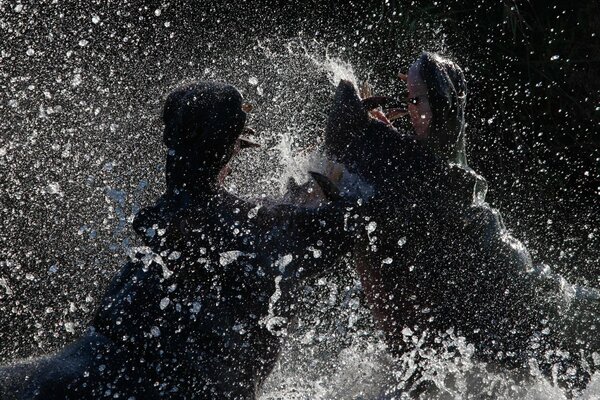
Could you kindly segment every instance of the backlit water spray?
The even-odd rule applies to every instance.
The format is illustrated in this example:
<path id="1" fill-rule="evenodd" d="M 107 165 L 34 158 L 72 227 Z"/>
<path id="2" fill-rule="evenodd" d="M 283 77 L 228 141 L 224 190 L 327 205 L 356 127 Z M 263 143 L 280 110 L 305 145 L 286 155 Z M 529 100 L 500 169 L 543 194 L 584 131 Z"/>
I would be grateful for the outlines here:
<path id="1" fill-rule="evenodd" d="M 420 338 L 409 329 L 405 330 L 406 353 L 397 360 L 389 356 L 381 334 L 375 327 L 361 295 L 360 282 L 350 265 L 343 265 L 340 271 L 330 273 L 305 289 L 301 307 L 303 311 L 290 329 L 283 333 L 285 344 L 279 363 L 263 388 L 260 399 L 390 399 L 409 398 L 404 389 L 416 384 L 413 380 L 417 361 L 425 371 L 422 380 L 434 381 L 434 388 L 420 394 L 421 398 L 457 399 L 472 398 L 517 399 L 566 399 L 565 395 L 553 382 L 541 376 L 533 364 L 530 373 L 525 376 L 472 361 L 473 346 L 449 331 L 443 339 L 445 344 L 442 350 L 432 354 L 421 346 Z M 265 115 L 256 115 L 257 123 L 271 125 L 271 134 L 276 140 L 275 151 L 266 158 L 278 164 L 279 172 L 268 181 L 273 188 L 269 195 L 276 197 L 285 191 L 287 181 L 291 177 L 302 183 L 308 179 L 306 171 L 312 168 L 318 169 L 321 161 L 319 145 L 319 127 L 324 126 L 326 111 L 334 89 L 340 79 L 349 80 L 358 86 L 360 81 L 352 65 L 335 56 L 321 46 L 310 48 L 300 42 L 291 42 L 280 52 L 260 46 L 271 60 L 284 60 L 289 69 L 278 70 L 278 75 L 287 80 L 287 75 L 298 74 L 297 64 L 303 65 L 300 73 L 306 75 L 302 82 L 304 87 L 278 86 L 284 90 L 275 97 L 281 102 L 265 110 Z M 580 395 L 581 399 L 599 399 L 600 377 L 595 376 L 587 390 Z M 272 110 L 294 109 L 294 104 L 306 104 L 302 118 L 295 117 L 290 124 L 289 114 Z M 242 172 L 252 164 L 245 160 L 240 162 Z M 260 193 L 249 191 L 244 194 L 251 197 Z M 237 183 L 238 175 L 231 178 Z"/>
<path id="2" fill-rule="evenodd" d="M 0 142 L 0 166 L 7 171 L 1 182 L 10 201 L 4 204 L 7 226 L 20 214 L 29 214 L 31 230 L 23 228 L 18 238 L 8 227 L 3 233 L 13 246 L 2 254 L 0 274 L 3 321 L 20 319 L 27 321 L 29 339 L 20 345 L 41 354 L 73 339 L 84 327 L 108 279 L 115 273 L 131 245 L 138 241 L 128 227 L 138 209 L 149 204 L 163 189 L 164 146 L 160 145 L 160 107 L 168 91 L 182 83 L 200 79 L 225 81 L 236 85 L 255 109 L 248 120 L 263 148 L 243 154 L 233 163 L 233 174 L 226 183 L 229 189 L 246 198 L 280 200 L 291 177 L 300 184 L 309 180 L 306 171 L 320 162 L 320 143 L 335 84 L 345 78 L 358 85 L 360 77 L 368 76 L 368 70 L 356 71 L 334 46 L 325 46 L 317 42 L 261 40 L 242 52 L 212 51 L 167 76 L 161 72 L 155 83 L 136 90 L 111 84 L 102 74 L 77 66 L 53 77 L 51 84 L 35 77 L 12 77 L 10 84 L 16 89 L 7 104 L 20 121 L 11 126 L 16 135 Z M 450 332 L 443 339 L 447 345 L 435 355 L 420 347 L 419 336 L 405 330 L 406 354 L 399 359 L 391 358 L 362 298 L 360 283 L 349 262 L 341 262 L 339 267 L 303 289 L 299 317 L 281 335 L 285 343 L 279 362 L 260 393 L 260 399 L 379 399 L 406 398 L 403 390 L 413 376 L 416 360 L 426 359 L 425 376 L 434 382 L 437 390 L 423 394 L 424 398 L 564 399 L 562 392 L 550 381 L 533 373 L 522 378 L 471 361 L 472 347 Z M 5 333 L 0 353 L 5 361 L 20 347 L 6 345 L 19 339 L 15 333 Z M 580 399 L 600 399 L 600 377 L 595 377 Z M 46 234 L 45 249 L 39 249 L 38 231 Z M 44 287 L 46 297 L 32 301 L 39 287 Z M 34 57 L 36 52 L 27 50 L 27 57 Z M 49 221 L 50 227 L 42 226 L 40 221 Z M 83 49 L 88 42 L 78 42 Z"/>

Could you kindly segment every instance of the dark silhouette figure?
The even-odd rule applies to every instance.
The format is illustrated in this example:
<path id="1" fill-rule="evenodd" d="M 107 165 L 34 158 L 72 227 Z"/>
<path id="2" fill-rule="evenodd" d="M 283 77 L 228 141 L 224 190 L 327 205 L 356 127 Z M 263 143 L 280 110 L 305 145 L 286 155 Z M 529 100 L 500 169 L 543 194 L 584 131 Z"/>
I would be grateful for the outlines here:
<path id="1" fill-rule="evenodd" d="M 337 205 L 305 208 L 286 205 L 262 206 L 242 200 L 222 189 L 220 183 L 224 168 L 240 144 L 239 139 L 245 118 L 238 117 L 242 99 L 234 87 L 200 84 L 178 90 L 169 96 L 165 108 L 165 143 L 170 147 L 167 162 L 167 194 L 156 206 L 142 211 L 133 225 L 140 234 L 150 233 L 146 241 L 155 254 L 162 255 L 164 263 L 149 276 L 119 278 L 113 287 L 119 288 L 122 281 L 126 284 L 104 309 L 110 315 L 105 325 L 115 339 L 138 327 L 146 327 L 140 332 L 161 332 L 150 340 L 141 340 L 148 349 L 145 358 L 158 372 L 155 380 L 161 383 L 161 394 L 183 398 L 254 398 L 256 390 L 273 367 L 280 348 L 278 334 L 292 316 L 295 291 L 305 279 L 326 271 L 347 250 L 349 241 L 343 242 L 345 209 Z M 115 325 L 114 320 L 126 317 L 130 322 Z M 130 301 L 133 292 L 140 297 L 138 301 Z M 131 281 L 140 283 L 132 290 Z M 145 275 L 144 269 L 135 273 Z"/>
<path id="2" fill-rule="evenodd" d="M 237 151 L 249 143 L 242 138 L 246 118 L 240 93 L 231 85 L 204 82 L 183 87 L 169 95 L 164 108 L 164 142 L 169 148 L 166 165 L 167 192 L 153 206 L 142 210 L 135 218 L 134 229 L 142 236 L 145 246 L 133 250 L 131 261 L 125 264 L 110 284 L 86 335 L 53 357 L 0 368 L 0 399 L 93 399 L 107 397 L 150 399 L 253 399 L 257 389 L 274 365 L 280 348 L 280 334 L 293 314 L 295 291 L 305 279 L 326 271 L 344 252 L 344 207 L 328 205 L 312 208 L 288 206 L 263 206 L 242 200 L 222 189 L 220 184 L 228 170 L 227 164 Z"/>
<path id="3" fill-rule="evenodd" d="M 443 348 L 455 337 L 465 337 L 475 348 L 475 359 L 512 368 L 525 368 L 532 357 L 548 375 L 555 366 L 561 385 L 571 388 L 583 388 L 593 370 L 592 353 L 600 350 L 600 344 L 596 330 L 600 308 L 598 293 L 593 290 L 574 287 L 542 266 L 534 265 L 527 250 L 505 227 L 498 212 L 484 202 L 486 182 L 466 165 L 464 141 L 464 110 L 466 99 L 466 85 L 462 71 L 455 64 L 436 55 L 425 53 L 414 65 L 418 76 L 427 87 L 422 99 L 412 99 L 414 105 L 422 101 L 432 112 L 428 115 L 414 108 L 416 118 L 426 120 L 422 126 L 415 126 L 416 136 L 403 134 L 390 125 L 369 117 L 368 111 L 350 82 L 342 81 L 338 87 L 326 131 L 326 145 L 328 154 L 374 187 L 375 194 L 361 210 L 362 216 L 368 216 L 367 235 L 355 248 L 357 268 L 377 322 L 385 332 L 393 351 L 401 355 L 412 342 L 409 337 L 421 338 L 417 345 L 434 350 Z M 403 383 L 409 391 L 419 377 L 417 373 Z"/>
<path id="4" fill-rule="evenodd" d="M 145 360 L 151 367 L 161 395 L 170 398 L 253 398 L 257 389 L 273 366 L 280 348 L 277 334 L 291 316 L 295 288 L 306 278 L 325 270 L 344 251 L 339 239 L 343 232 L 344 210 L 328 206 L 312 209 L 289 206 L 262 206 L 242 200 L 222 189 L 220 185 L 227 163 L 244 142 L 239 141 L 245 122 L 241 97 L 233 86 L 201 83 L 180 89 L 170 95 L 165 106 L 165 143 L 169 148 L 167 160 L 167 192 L 154 207 L 142 210 L 134 223 L 135 230 L 146 236 L 145 240 L 153 255 L 161 255 L 161 262 L 151 263 L 149 268 L 124 269 L 113 285 L 107 303 L 98 314 L 96 325 L 105 327 L 108 336 L 115 340 L 139 331 L 136 341 L 142 344 Z"/>

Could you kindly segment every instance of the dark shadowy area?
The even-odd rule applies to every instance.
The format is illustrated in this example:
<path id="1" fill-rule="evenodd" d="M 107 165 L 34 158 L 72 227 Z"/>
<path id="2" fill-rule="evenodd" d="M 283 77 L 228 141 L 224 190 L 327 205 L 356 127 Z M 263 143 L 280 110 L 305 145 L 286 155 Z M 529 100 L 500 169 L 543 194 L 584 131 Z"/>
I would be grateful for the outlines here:
<path id="1" fill-rule="evenodd" d="M 259 0 L 208 4 L 192 1 L 131 1 L 114 4 L 102 1 L 70 3 L 44 1 L 21 3 L 10 1 L 0 2 L 0 31 L 5 38 L 0 57 L 0 361 L 48 351 L 72 339 L 84 328 L 108 280 L 123 261 L 123 251 L 130 243 L 129 225 L 134 214 L 163 190 L 160 108 L 166 93 L 176 84 L 214 65 L 216 54 L 233 54 L 230 68 L 242 68 L 245 53 L 260 41 L 282 42 L 294 38 L 335 44 L 341 58 L 350 62 L 362 79 L 369 77 L 377 93 L 404 96 L 395 75 L 423 50 L 441 51 L 461 64 L 469 82 L 468 135 L 470 164 L 490 181 L 489 201 L 500 210 L 515 236 L 524 240 L 538 261 L 547 262 L 570 278 L 597 287 L 600 256 L 598 212 L 600 207 L 600 25 L 600 2 L 593 0 L 575 2 L 464 0 L 436 1 L 368 1 L 296 2 Z"/>

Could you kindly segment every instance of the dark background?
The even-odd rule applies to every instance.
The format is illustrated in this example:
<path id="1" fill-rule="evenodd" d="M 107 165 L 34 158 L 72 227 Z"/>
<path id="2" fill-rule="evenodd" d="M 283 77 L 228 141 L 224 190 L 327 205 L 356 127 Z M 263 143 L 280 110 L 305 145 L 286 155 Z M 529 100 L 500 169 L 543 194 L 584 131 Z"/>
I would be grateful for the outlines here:
<path id="1" fill-rule="evenodd" d="M 381 93 L 403 95 L 394 74 L 415 59 L 421 50 L 440 51 L 460 63 L 469 81 L 468 144 L 470 164 L 490 181 L 489 203 L 500 209 L 508 227 L 523 240 L 539 262 L 546 262 L 573 280 L 600 288 L 599 263 L 600 134 L 600 2 L 591 0 L 573 2 L 476 0 L 468 1 L 277 2 L 261 0 L 227 3 L 134 1 L 124 2 L 25 2 L 20 8 L 15 1 L 0 2 L 0 321 L 0 361 L 46 352 L 74 338 L 85 326 L 108 280 L 120 265 L 131 240 L 128 225 L 139 206 L 147 205 L 162 189 L 161 104 L 170 87 L 208 68 L 223 69 L 222 60 L 227 59 L 231 70 L 243 69 L 245 55 L 261 41 L 276 44 L 297 38 L 335 44 L 336 51 Z M 302 104 L 291 112 L 301 113 Z M 272 68 L 266 59 L 265 70 Z"/>

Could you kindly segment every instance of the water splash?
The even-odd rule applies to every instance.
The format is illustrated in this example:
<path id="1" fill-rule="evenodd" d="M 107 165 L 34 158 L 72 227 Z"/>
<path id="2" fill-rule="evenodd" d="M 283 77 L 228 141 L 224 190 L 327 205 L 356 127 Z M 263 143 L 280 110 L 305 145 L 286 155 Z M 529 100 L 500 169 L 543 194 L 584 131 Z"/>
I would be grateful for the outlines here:
<path id="1" fill-rule="evenodd" d="M 327 46 L 316 41 L 306 41 L 295 39 L 287 42 L 259 41 L 242 61 L 247 78 L 238 77 L 228 80 L 241 88 L 245 96 L 256 107 L 248 123 L 258 131 L 258 140 L 265 145 L 260 154 L 242 154 L 236 165 L 251 165 L 255 167 L 248 173 L 242 169 L 235 167 L 229 183 L 229 188 L 246 197 L 256 197 L 256 185 L 248 185 L 248 180 L 255 182 L 257 178 L 265 192 L 257 194 L 276 198 L 285 193 L 288 180 L 294 178 L 298 184 L 308 180 L 307 167 L 318 162 L 318 153 L 329 106 L 337 83 L 343 78 L 357 84 L 357 74 L 351 64 L 343 59 L 332 45 Z M 270 65 L 268 70 L 263 70 L 262 65 Z"/>
<path id="2" fill-rule="evenodd" d="M 324 54 L 318 54 L 312 51 L 306 46 L 300 43 L 300 47 L 304 52 L 305 57 L 311 61 L 316 66 L 327 73 L 329 80 L 333 87 L 337 87 L 337 86 L 341 80 L 346 80 L 352 82 L 357 88 L 358 84 L 358 79 L 352 65 L 338 56 L 330 55 L 330 51 L 327 47 Z M 314 41 L 313 43 L 318 46 L 322 46 L 318 42 Z M 292 48 L 291 44 L 288 48 Z"/>
<path id="3" fill-rule="evenodd" d="M 92 204 L 101 203 L 105 194 L 110 198 L 110 206 L 117 205 L 122 208 L 125 201 L 148 205 L 149 200 L 141 201 L 142 194 L 126 201 L 103 190 L 107 187 L 123 188 L 123 193 L 131 193 L 132 187 L 121 180 L 105 162 L 113 154 L 131 166 L 134 189 L 142 177 L 152 176 L 154 195 L 162 189 L 156 182 L 162 178 L 163 149 L 160 145 L 159 123 L 156 116 L 160 101 L 171 88 L 186 81 L 204 78 L 234 83 L 256 107 L 249 120 L 259 133 L 259 140 L 264 146 L 261 152 L 244 154 L 236 161 L 233 175 L 228 183 L 231 189 L 247 197 L 277 196 L 284 192 L 288 178 L 293 177 L 300 183 L 308 179 L 305 171 L 317 162 L 320 130 L 324 124 L 334 87 L 342 78 L 358 84 L 358 75 L 352 65 L 341 57 L 333 46 L 298 40 L 282 43 L 263 39 L 243 53 L 208 54 L 194 65 L 173 72 L 173 80 L 142 89 L 156 103 L 127 104 L 115 100 L 118 110 L 106 109 L 100 114 L 90 104 L 81 104 L 77 118 L 85 132 L 57 128 L 66 117 L 54 119 L 58 105 L 34 113 L 47 119 L 42 128 L 30 129 L 38 124 L 24 119 L 26 137 L 0 143 L 0 162 L 8 164 L 39 141 L 39 147 L 47 150 L 48 132 L 55 130 L 67 136 L 86 137 L 91 142 L 105 143 L 105 135 L 114 139 L 113 148 L 94 149 L 79 140 L 69 147 L 57 147 L 60 157 L 49 154 L 54 159 L 73 158 L 70 169 L 55 171 L 56 176 L 76 179 L 75 184 L 61 180 L 35 183 L 50 188 L 44 193 L 69 195 L 77 183 L 84 182 L 84 196 L 90 196 Z M 410 373 L 415 364 L 414 353 L 410 352 L 398 361 L 390 358 L 380 335 L 373 326 L 369 311 L 360 301 L 360 285 L 352 271 L 320 282 L 316 289 L 306 288 L 304 311 L 287 337 L 279 364 L 265 386 L 260 399 L 384 399 L 396 395 L 385 393 Z M 461 343 L 459 358 L 446 356 L 453 353 L 437 354 L 425 368 L 439 393 L 428 393 L 429 398 L 465 398 L 474 393 L 491 393 L 499 399 L 564 399 L 565 395 L 548 380 L 534 375 L 527 384 L 504 372 L 487 372 L 485 366 L 471 361 L 467 344 Z M 95 78 L 77 68 L 71 77 L 57 77 L 67 82 L 73 100 L 83 97 L 77 90 L 92 89 L 95 97 L 98 92 Z M 125 214 L 115 207 L 108 210 L 118 228 L 102 227 L 111 242 L 126 234 L 121 230 Z M 11 275 L 0 279 L 0 288 L 9 297 L 21 291 L 14 276 L 19 276 L 19 269 L 11 266 Z M 600 376 L 595 376 L 588 388 L 579 399 L 600 399 Z M 90 263 L 91 269 L 111 258 L 97 254 L 97 245 L 83 250 L 93 255 L 97 264 Z M 9 106 L 24 114 L 27 97 L 8 101 Z M 141 143 L 145 138 L 148 162 L 136 164 L 130 155 L 144 153 Z M 54 210 L 75 209 L 75 205 L 63 202 L 48 204 Z M 8 191 L 18 197 L 21 192 L 36 191 L 10 186 Z M 151 133 L 141 139 L 133 133 L 146 129 Z M 84 220 L 101 221 L 102 217 L 91 215 Z M 44 205 L 43 201 L 32 197 L 31 203 Z M 125 137 L 126 142 L 118 142 L 116 137 Z M 84 217 L 77 214 L 79 227 Z M 40 335 L 40 347 L 47 338 Z M 100 104 L 104 99 L 90 96 Z M 82 122 L 93 113 L 91 122 Z M 9 262 L 0 261 L 0 266 L 8 266 Z M 106 99 L 111 91 L 106 84 Z M 101 19 L 92 16 L 95 25 Z M 106 210 L 102 209 L 98 214 L 103 216 Z M 114 271 L 107 271 L 105 279 Z"/>

